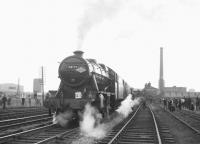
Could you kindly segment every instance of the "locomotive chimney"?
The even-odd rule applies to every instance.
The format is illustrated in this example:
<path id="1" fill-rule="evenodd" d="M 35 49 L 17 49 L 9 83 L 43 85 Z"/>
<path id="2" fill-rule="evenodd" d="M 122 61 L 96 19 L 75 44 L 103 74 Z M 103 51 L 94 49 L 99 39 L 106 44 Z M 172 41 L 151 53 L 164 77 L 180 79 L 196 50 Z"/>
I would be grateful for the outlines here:
<path id="1" fill-rule="evenodd" d="M 79 57 L 82 57 L 84 52 L 79 50 L 77 50 L 73 52 L 74 54 L 75 55 Z"/>

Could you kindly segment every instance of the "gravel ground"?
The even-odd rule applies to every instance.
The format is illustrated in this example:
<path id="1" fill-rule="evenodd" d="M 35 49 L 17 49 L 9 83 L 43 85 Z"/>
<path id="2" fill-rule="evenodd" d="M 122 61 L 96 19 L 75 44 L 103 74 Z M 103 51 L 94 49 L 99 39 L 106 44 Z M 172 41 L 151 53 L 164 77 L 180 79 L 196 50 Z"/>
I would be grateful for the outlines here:
<path id="1" fill-rule="evenodd" d="M 189 128 L 174 118 L 169 114 L 160 108 L 158 105 L 154 104 L 152 106 L 153 111 L 157 114 L 158 118 L 163 120 L 163 121 L 169 128 L 171 133 L 174 137 L 174 140 L 175 138 L 177 144 L 200 144 L 200 135 L 198 135 Z"/>

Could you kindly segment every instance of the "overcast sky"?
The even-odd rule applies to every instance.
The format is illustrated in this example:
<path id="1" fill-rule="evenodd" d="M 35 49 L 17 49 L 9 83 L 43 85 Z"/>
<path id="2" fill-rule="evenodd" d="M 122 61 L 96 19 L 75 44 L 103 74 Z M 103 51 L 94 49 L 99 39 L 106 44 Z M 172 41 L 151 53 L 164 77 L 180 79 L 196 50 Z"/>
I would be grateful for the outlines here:
<path id="1" fill-rule="evenodd" d="M 200 59 L 200 0 L 16 0 L 0 0 L 0 64 L 1 68 L 0 73 L 0 83 L 17 83 L 17 79 L 20 78 L 20 84 L 24 85 L 25 91 L 32 91 L 33 83 L 33 79 L 40 77 L 40 67 L 45 66 L 45 91 L 51 89 L 55 90 L 59 87 L 58 70 L 59 63 L 66 57 L 72 55 L 73 51 L 77 49 L 84 50 L 84 58 L 93 58 L 115 70 L 122 77 L 134 88 L 143 88 L 145 83 L 150 81 L 154 87 L 158 87 L 159 73 L 159 57 L 160 47 L 163 47 L 164 57 L 164 74 L 165 86 L 179 86 L 200 91 L 200 69 L 199 65 Z"/>

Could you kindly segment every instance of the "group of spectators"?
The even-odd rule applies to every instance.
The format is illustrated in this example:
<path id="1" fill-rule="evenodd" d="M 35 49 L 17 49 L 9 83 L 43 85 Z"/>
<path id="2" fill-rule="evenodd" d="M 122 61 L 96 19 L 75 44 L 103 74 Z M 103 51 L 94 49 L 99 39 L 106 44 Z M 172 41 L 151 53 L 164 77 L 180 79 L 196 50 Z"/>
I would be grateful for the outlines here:
<path id="1" fill-rule="evenodd" d="M 162 99 L 164 108 L 167 109 L 168 109 L 172 112 L 176 110 L 177 109 L 181 110 L 182 108 L 194 111 L 195 110 L 200 110 L 200 98 L 198 98 L 198 97 L 194 99 L 193 97 L 193 99 L 189 97 L 187 98 L 164 98 Z"/>
<path id="2" fill-rule="evenodd" d="M 9 97 L 8 99 L 7 96 L 4 94 L 3 94 L 0 100 L 0 105 L 2 105 L 2 108 L 5 109 L 6 107 L 6 105 L 11 105 L 11 98 Z"/>
<path id="3" fill-rule="evenodd" d="M 6 95 L 7 94 L 3 93 L 1 94 L 0 95 L 0 106 L 2 106 L 2 109 L 6 109 L 6 107 L 11 105 L 11 99 L 13 102 L 14 104 L 15 100 L 12 100 L 11 97 Z M 26 100 L 28 102 L 28 106 L 31 106 L 31 95 L 27 95 L 25 99 L 25 96 L 21 96 L 20 100 L 21 98 L 21 106 L 25 106 L 26 104 Z M 36 97 L 36 99 L 34 96 L 35 101 L 35 105 L 40 106 L 41 106 L 41 104 L 40 100 Z M 15 106 L 17 104 L 16 102 Z"/>

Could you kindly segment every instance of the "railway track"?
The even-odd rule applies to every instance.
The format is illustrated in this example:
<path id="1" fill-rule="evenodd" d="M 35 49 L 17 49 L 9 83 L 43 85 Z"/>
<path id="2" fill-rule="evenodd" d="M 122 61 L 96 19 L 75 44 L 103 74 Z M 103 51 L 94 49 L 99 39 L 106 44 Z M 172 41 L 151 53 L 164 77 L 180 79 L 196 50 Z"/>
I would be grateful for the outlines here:
<path id="1" fill-rule="evenodd" d="M 50 140 L 56 139 L 60 134 L 63 135 L 67 135 L 71 133 L 75 133 L 80 134 L 74 130 L 73 127 L 77 125 L 71 125 L 67 127 L 69 128 L 63 128 L 55 124 L 52 124 L 52 117 L 50 117 L 47 115 L 40 115 L 38 116 L 33 116 L 24 118 L 12 119 L 11 121 L 7 120 L 1 121 L 0 124 L 0 128 L 5 128 L 3 129 L 12 128 L 12 130 L 15 126 L 17 130 L 21 126 L 25 127 L 25 125 L 33 125 L 37 123 L 37 125 L 36 127 L 32 127 L 27 130 L 21 131 L 18 130 L 11 134 L 0 135 L 0 144 L 30 144 L 43 143 Z M 10 122 L 12 124 L 7 124 L 5 127 L 4 123 L 8 123 Z M 41 121 L 43 121 L 42 125 L 41 122 Z"/>
<path id="2" fill-rule="evenodd" d="M 0 114 L 4 114 L 2 113 L 6 114 L 5 113 L 15 112 L 19 112 L 22 111 L 20 112 L 27 110 L 34 110 L 39 109 L 37 110 L 42 109 L 47 109 L 44 107 L 10 107 L 12 108 L 0 109 Z"/>
<path id="3" fill-rule="evenodd" d="M 118 126 L 112 130 L 106 138 L 98 142 L 98 143 L 103 144 L 111 144 L 115 143 L 128 144 L 138 144 L 151 143 L 160 144 L 162 143 L 156 120 L 154 115 L 150 108 L 148 107 L 144 109 L 141 107 L 140 106 L 137 110 L 125 124 L 122 128 Z"/>
<path id="4" fill-rule="evenodd" d="M 8 135 L 1 137 L 0 138 L 0 143 L 7 144 L 33 144 L 45 142 L 46 139 L 49 139 L 57 135 L 62 134 L 66 134 L 75 131 L 75 129 L 68 131 L 70 130 L 66 130 L 66 128 L 63 128 L 59 126 L 54 124 L 49 124 L 51 125 L 44 126 L 29 130 L 22 132 L 17 133 L 15 134 Z"/>
<path id="5" fill-rule="evenodd" d="M 176 144 L 176 140 L 175 140 L 173 135 L 171 131 L 170 130 L 169 126 L 168 125 L 168 121 L 166 124 L 165 116 L 164 118 L 161 114 L 160 116 L 160 108 L 159 110 L 157 109 L 152 108 L 154 112 L 155 117 L 158 125 L 158 127 L 160 134 L 161 140 L 163 144 Z M 163 114 L 163 111 L 162 112 Z"/>
<path id="6" fill-rule="evenodd" d="M 74 139 L 78 138 L 80 133 L 79 128 L 73 128 L 75 129 L 68 130 L 63 132 L 47 138 L 36 143 L 34 144 L 47 144 L 52 143 L 50 144 L 59 143 L 63 143 L 64 139 L 67 139 L 68 143 L 71 143 Z"/>
<path id="7" fill-rule="evenodd" d="M 183 110 L 173 112 L 173 113 L 167 110 L 164 111 L 167 111 L 169 113 L 175 118 L 191 129 L 196 133 L 200 135 L 200 119 L 198 114 L 194 114 L 194 113 L 187 112 Z"/>
<path id="8" fill-rule="evenodd" d="M 64 141 L 68 143 L 75 141 L 81 137 L 82 137 L 80 134 L 80 130 L 79 128 L 71 129 L 71 128 L 67 130 L 65 128 L 59 127 L 53 124 L 51 125 L 42 127 L 31 130 L 26 131 L 10 135 L 4 136 L 5 137 L 0 137 L 0 143 L 9 144 L 24 144 L 22 143 L 31 144 L 41 144 L 54 143 L 56 140 L 56 143 L 63 143 Z M 126 119 L 125 122 L 127 121 Z M 120 125 L 122 125 L 121 123 Z"/>
<path id="9" fill-rule="evenodd" d="M 14 119 L 15 118 L 26 117 L 36 115 L 42 114 L 46 113 L 47 115 L 48 111 L 46 108 L 40 107 L 28 108 L 24 107 L 22 110 L 22 108 L 18 109 L 19 108 L 14 109 L 10 109 L 5 111 L 0 111 L 0 120 Z"/>
<path id="10" fill-rule="evenodd" d="M 200 114 L 195 113 L 191 111 L 183 110 L 182 110 L 178 112 L 180 113 L 180 114 L 185 116 L 190 117 L 193 119 L 198 120 L 196 121 L 200 121 Z"/>
<path id="11" fill-rule="evenodd" d="M 52 123 L 52 117 L 46 114 L 42 114 L 44 115 L 39 115 L 27 117 L 20 118 L 14 119 L 12 119 L 0 121 L 0 136 L 4 136 L 10 134 L 16 133 L 20 131 L 22 131 L 26 129 L 30 129 L 34 127 L 37 127 L 43 125 L 47 123 L 49 124 Z"/>
<path id="12" fill-rule="evenodd" d="M 159 120 L 149 107 L 144 108 L 140 106 L 134 113 L 130 114 L 128 118 L 113 128 L 108 134 L 108 136 L 101 140 L 95 140 L 95 143 L 103 144 L 106 143 L 110 144 L 115 143 L 130 144 L 150 143 L 159 144 L 163 143 L 168 144 L 173 144 L 175 143 L 173 139 L 169 134 L 169 130 L 162 122 L 162 120 Z M 79 128 L 71 128 L 67 129 L 52 124 L 46 126 L 40 127 L 26 131 L 6 136 L 0 137 L 0 143 L 9 144 L 42 144 L 63 143 L 70 143 L 81 137 L 80 136 L 80 132 Z"/>
<path id="13" fill-rule="evenodd" d="M 80 128 L 76 128 L 71 130 L 70 130 L 54 136 L 47 138 L 36 143 L 37 144 L 51 144 L 58 143 L 56 144 L 63 143 L 67 144 L 76 143 L 82 143 L 86 144 L 87 143 L 91 143 L 92 140 L 92 143 L 96 143 L 98 142 L 91 137 L 85 136 L 81 134 Z M 120 123 L 117 127 L 121 127 L 129 120 L 127 119 L 126 119 Z M 88 140 L 89 139 L 91 140 Z"/>

